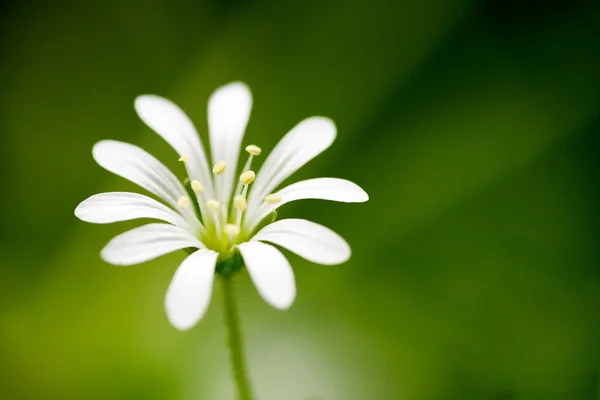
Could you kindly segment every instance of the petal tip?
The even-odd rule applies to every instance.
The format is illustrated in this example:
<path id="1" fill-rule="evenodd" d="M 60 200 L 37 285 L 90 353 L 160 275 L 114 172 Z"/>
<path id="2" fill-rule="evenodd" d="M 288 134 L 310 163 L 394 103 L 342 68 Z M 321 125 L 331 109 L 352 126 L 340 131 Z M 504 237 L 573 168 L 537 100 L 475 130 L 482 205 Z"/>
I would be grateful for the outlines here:
<path id="1" fill-rule="evenodd" d="M 210 95 L 208 105 L 209 113 L 215 113 L 220 116 L 220 110 L 231 110 L 232 108 L 239 111 L 244 115 L 250 112 L 253 103 L 252 94 L 249 87 L 244 83 L 240 81 L 235 81 L 219 87 Z M 210 123 L 210 114 L 209 116 L 209 125 Z"/>
<path id="2" fill-rule="evenodd" d="M 100 258 L 105 262 L 109 264 L 119 266 L 123 266 L 123 264 L 121 264 L 117 263 L 115 259 L 114 259 L 110 256 L 109 251 L 108 252 L 105 246 L 100 252 Z"/>
<path id="3" fill-rule="evenodd" d="M 337 263 L 337 265 L 345 263 L 349 261 L 351 257 L 352 253 L 350 246 L 348 244 L 347 251 L 347 255 L 346 253 L 345 257 L 341 258 L 339 263 Z"/>
<path id="4" fill-rule="evenodd" d="M 105 262 L 112 265 L 117 266 L 128 266 L 136 264 L 138 262 L 131 262 L 128 260 L 123 258 L 119 253 L 119 249 L 115 245 L 114 241 L 114 237 L 100 252 L 100 258 Z"/>
<path id="5" fill-rule="evenodd" d="M 331 118 L 324 116 L 314 116 L 309 118 L 309 120 L 325 133 L 327 133 L 335 137 L 337 134 L 337 127 L 335 123 Z"/>
<path id="6" fill-rule="evenodd" d="M 93 145 L 92 150 L 92 155 L 95 160 L 101 165 L 99 160 L 101 160 L 105 156 L 114 151 L 114 146 L 119 146 L 126 145 L 126 143 L 115 140 L 108 139 L 104 139 L 97 142 Z"/>
<path id="7" fill-rule="evenodd" d="M 109 245 L 105 246 L 100 252 L 100 258 L 105 262 L 112 265 L 117 266 L 127 266 L 131 264 L 129 264 L 124 262 L 112 254 L 113 250 L 110 246 L 109 248 L 110 242 Z"/>
<path id="8" fill-rule="evenodd" d="M 368 194 L 362 187 L 355 183 L 350 181 L 345 181 L 349 183 L 349 185 L 348 189 L 351 189 L 352 194 L 353 192 L 354 197 L 351 202 L 361 203 L 369 200 L 369 196 Z"/>
<path id="9" fill-rule="evenodd" d="M 369 201 L 370 197 L 369 197 L 368 193 L 361 188 L 361 193 L 357 202 L 365 202 Z"/>
<path id="10" fill-rule="evenodd" d="M 248 85 L 241 81 L 234 81 L 221 86 L 214 90 L 213 95 L 212 93 L 211 98 L 218 98 L 222 96 L 228 97 L 231 96 L 245 98 L 249 99 L 251 101 L 252 94 Z"/>
<path id="11" fill-rule="evenodd" d="M 153 96 L 154 95 L 147 94 L 143 94 L 135 97 L 134 101 L 134 105 L 136 108 L 140 105 L 141 105 L 147 100 Z"/>
<path id="12" fill-rule="evenodd" d="M 152 106 L 153 104 L 158 102 L 167 103 L 171 103 L 171 101 L 161 96 L 153 94 L 143 94 L 135 97 L 134 102 L 134 107 L 139 114 L 142 110 L 148 106 Z"/>
<path id="13" fill-rule="evenodd" d="M 242 91 L 249 93 L 250 93 L 250 88 L 245 82 L 237 80 L 239 81 L 233 81 L 218 88 L 217 91 L 223 89 Z"/>
<path id="14" fill-rule="evenodd" d="M 74 215 L 79 219 L 85 222 L 87 222 L 84 218 L 85 215 L 84 208 L 87 201 L 86 199 L 78 204 L 74 210 Z"/>
<path id="15" fill-rule="evenodd" d="M 352 253 L 350 246 L 346 241 L 342 239 L 343 241 L 343 249 L 338 256 L 330 259 L 329 262 L 325 262 L 321 261 L 317 263 L 319 264 L 324 265 L 340 265 L 345 263 L 349 261 L 351 257 Z"/>
<path id="16" fill-rule="evenodd" d="M 307 131 L 321 142 L 322 147 L 321 151 L 323 151 L 331 146 L 337 136 L 337 128 L 334 122 L 331 118 L 324 116 L 311 116 L 301 121 L 297 126 L 303 126 Z"/>
<path id="17" fill-rule="evenodd" d="M 263 299 L 274 308 L 281 311 L 285 311 L 291 308 L 295 301 L 296 295 L 296 291 L 294 286 L 294 291 L 289 294 L 288 297 L 275 300 L 276 299 L 268 299 L 263 296 Z"/>
<path id="18" fill-rule="evenodd" d="M 279 305 L 273 305 L 274 307 L 275 308 L 281 311 L 285 311 L 289 310 L 292 306 L 294 302 L 294 300 L 293 300 L 288 303 L 283 304 Z"/>
<path id="19" fill-rule="evenodd" d="M 167 312 L 167 318 L 170 324 L 176 329 L 182 332 L 188 331 L 189 330 L 195 326 L 199 321 L 180 321 L 170 316 L 168 310 Z"/>

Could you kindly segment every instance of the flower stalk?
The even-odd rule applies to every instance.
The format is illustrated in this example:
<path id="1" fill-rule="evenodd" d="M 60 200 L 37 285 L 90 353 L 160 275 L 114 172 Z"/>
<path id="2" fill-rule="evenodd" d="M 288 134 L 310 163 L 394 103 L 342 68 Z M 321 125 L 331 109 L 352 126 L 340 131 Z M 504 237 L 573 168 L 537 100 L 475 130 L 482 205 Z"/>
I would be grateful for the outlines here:
<path id="1" fill-rule="evenodd" d="M 229 274 L 220 276 L 223 298 L 223 306 L 225 318 L 225 323 L 228 333 L 228 344 L 235 383 L 237 388 L 239 400 L 252 400 L 251 388 L 246 369 L 243 348 L 242 335 L 236 301 L 235 300 L 235 293 L 232 276 Z"/>

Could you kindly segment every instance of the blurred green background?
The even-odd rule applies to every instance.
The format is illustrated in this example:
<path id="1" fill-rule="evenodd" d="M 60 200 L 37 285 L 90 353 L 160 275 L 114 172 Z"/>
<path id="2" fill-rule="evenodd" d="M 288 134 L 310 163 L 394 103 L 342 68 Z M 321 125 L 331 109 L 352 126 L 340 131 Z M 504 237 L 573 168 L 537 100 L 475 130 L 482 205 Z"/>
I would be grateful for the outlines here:
<path id="1" fill-rule="evenodd" d="M 598 242 L 600 235 L 600 5 L 599 1 L 485 0 L 360 1 L 316 0 L 297 1 L 249 0 L 178 2 L 165 0 L 45 1 L 1 1 L 0 7 L 0 399 L 234 399 L 219 296 L 216 292 L 207 315 L 195 329 L 182 333 L 169 326 L 163 310 L 164 294 L 183 252 L 127 269 L 106 265 L 98 252 L 111 237 L 140 221 L 99 227 L 77 221 L 72 212 L 79 201 L 96 192 L 138 189 L 94 164 L 90 149 L 97 140 L 110 138 L 138 144 L 177 169 L 176 153 L 134 115 L 133 98 L 140 93 L 156 93 L 174 100 L 191 116 L 206 141 L 206 101 L 214 88 L 234 80 L 246 81 L 254 93 L 254 107 L 245 140 L 269 150 L 295 123 L 312 114 L 334 118 L 340 134 L 332 147 L 292 177 L 338 176 L 358 182 L 371 196 L 369 203 L 349 205 L 315 201 L 296 202 L 282 208 L 279 215 L 307 217 L 335 229 L 351 243 L 354 257 L 343 266 L 316 266 L 288 253 L 297 275 L 298 298 L 289 312 L 277 312 L 260 299 L 245 273 L 237 282 L 251 376 L 258 399 L 323 400 L 405 399 L 600 400 L 600 276 Z"/>

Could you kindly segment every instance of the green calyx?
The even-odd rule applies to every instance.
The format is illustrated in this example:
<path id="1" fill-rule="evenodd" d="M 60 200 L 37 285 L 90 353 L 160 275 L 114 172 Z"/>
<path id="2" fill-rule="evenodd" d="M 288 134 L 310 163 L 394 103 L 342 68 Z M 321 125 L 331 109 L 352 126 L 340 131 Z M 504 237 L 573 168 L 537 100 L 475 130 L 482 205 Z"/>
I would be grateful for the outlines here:
<path id="1" fill-rule="evenodd" d="M 244 268 L 244 264 L 243 259 L 240 253 L 235 248 L 228 257 L 218 261 L 216 268 L 216 273 L 224 277 L 228 277 L 239 271 Z"/>
<path id="2" fill-rule="evenodd" d="M 242 257 L 239 251 L 234 248 L 230 253 L 224 256 L 219 256 L 216 267 L 216 273 L 224 277 L 228 277 L 241 270 L 244 268 L 244 262 Z M 196 248 L 191 247 L 184 249 L 186 253 L 191 254 L 199 250 Z"/>

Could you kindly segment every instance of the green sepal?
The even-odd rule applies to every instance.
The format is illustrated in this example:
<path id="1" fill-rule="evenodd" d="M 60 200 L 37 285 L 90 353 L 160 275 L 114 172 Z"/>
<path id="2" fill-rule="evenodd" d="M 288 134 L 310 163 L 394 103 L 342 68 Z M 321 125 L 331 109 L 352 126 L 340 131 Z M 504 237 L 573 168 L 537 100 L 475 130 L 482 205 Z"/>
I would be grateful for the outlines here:
<path id="1" fill-rule="evenodd" d="M 217 274 L 227 277 L 241 270 L 244 266 L 243 258 L 240 253 L 237 249 L 233 249 L 229 257 L 217 262 L 216 271 Z"/>
<path id="2" fill-rule="evenodd" d="M 271 223 L 275 222 L 277 218 L 278 214 L 277 210 L 275 208 L 272 212 L 271 217 L 272 217 L 271 219 Z"/>
<path id="3" fill-rule="evenodd" d="M 203 222 L 202 217 L 202 215 L 199 207 L 197 194 L 194 191 L 191 186 L 191 182 L 189 178 L 187 178 L 183 181 L 183 185 L 189 197 L 195 212 L 197 218 L 201 223 Z"/>

